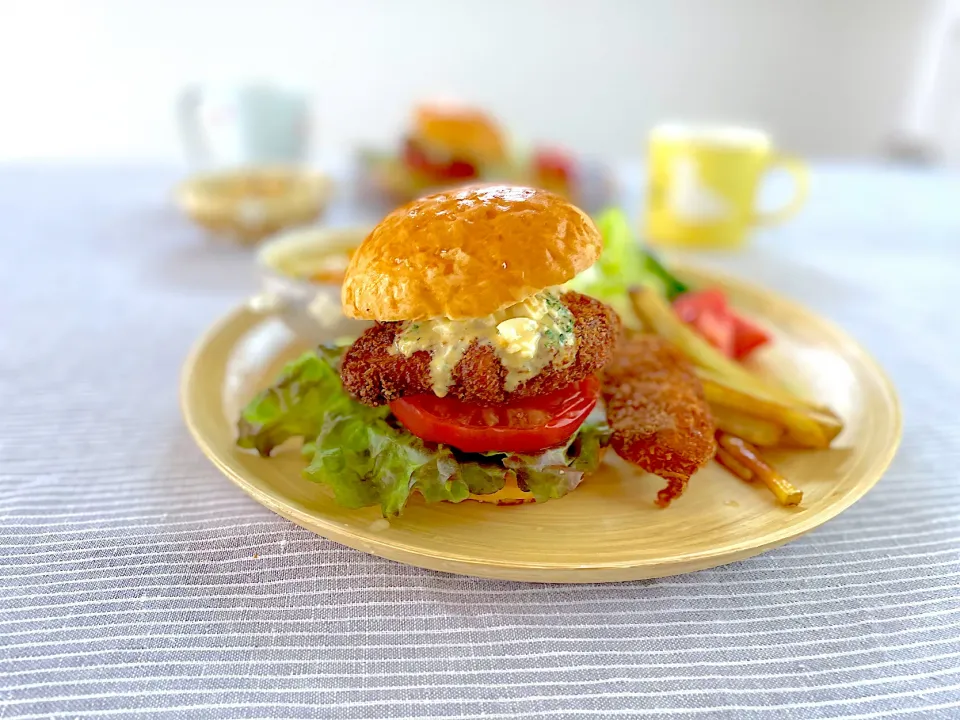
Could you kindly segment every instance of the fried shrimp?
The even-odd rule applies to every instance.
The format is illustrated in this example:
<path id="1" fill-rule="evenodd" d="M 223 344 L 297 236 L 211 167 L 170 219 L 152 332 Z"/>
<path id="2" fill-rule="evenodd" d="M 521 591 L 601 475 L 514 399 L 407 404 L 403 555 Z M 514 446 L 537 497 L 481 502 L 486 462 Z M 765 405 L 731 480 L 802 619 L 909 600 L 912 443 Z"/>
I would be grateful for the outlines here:
<path id="1" fill-rule="evenodd" d="M 573 315 L 577 349 L 571 361 L 562 365 L 550 365 L 511 391 L 505 389 L 507 372 L 491 346 L 474 341 L 469 346 L 452 371 L 452 382 L 447 389 L 448 396 L 464 401 L 484 405 L 498 405 L 522 398 L 543 395 L 571 384 L 599 371 L 609 361 L 620 332 L 620 320 L 614 311 L 600 301 L 574 292 L 566 292 L 560 299 Z M 341 368 L 341 377 L 344 387 L 361 402 L 375 407 L 404 396 L 433 392 L 430 373 L 431 354 L 425 351 L 418 351 L 406 357 L 394 351 L 395 339 L 404 326 L 401 322 L 380 323 L 365 331 L 344 356 Z"/>
<path id="2" fill-rule="evenodd" d="M 611 445 L 622 458 L 666 480 L 668 485 L 658 492 L 657 504 L 665 507 L 685 490 L 689 478 L 713 456 L 716 448 L 713 423 L 700 383 L 687 359 L 664 339 L 653 335 L 641 335 L 622 342 L 604 371 L 602 391 L 609 423 L 613 431 Z"/>

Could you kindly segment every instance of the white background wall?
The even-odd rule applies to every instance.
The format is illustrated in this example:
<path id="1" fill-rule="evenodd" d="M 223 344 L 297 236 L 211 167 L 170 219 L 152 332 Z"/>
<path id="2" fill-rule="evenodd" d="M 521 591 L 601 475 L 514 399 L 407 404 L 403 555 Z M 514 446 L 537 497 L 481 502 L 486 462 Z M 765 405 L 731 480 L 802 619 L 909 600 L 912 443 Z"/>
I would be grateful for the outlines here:
<path id="1" fill-rule="evenodd" d="M 0 159 L 40 157 L 162 159 L 180 158 L 171 109 L 179 87 L 196 79 L 238 77 L 278 78 L 301 83 L 313 90 L 320 104 L 323 142 L 330 148 L 370 141 L 385 143 L 401 128 L 409 105 L 424 94 L 449 93 L 484 103 L 519 136 L 552 140 L 603 156 L 636 152 L 649 125 L 666 118 L 720 119 L 763 124 L 791 149 L 819 156 L 867 156 L 879 153 L 895 127 L 908 91 L 929 0 L 453 0 L 60 0 L 0 0 Z"/>

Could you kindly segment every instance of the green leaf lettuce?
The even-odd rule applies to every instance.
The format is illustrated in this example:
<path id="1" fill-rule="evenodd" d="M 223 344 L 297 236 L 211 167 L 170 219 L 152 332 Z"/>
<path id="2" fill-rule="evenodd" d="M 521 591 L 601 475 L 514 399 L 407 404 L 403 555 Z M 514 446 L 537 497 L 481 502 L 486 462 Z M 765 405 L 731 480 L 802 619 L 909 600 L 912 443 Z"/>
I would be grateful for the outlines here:
<path id="1" fill-rule="evenodd" d="M 565 446 L 551 449 L 539 455 L 465 454 L 445 446 L 426 443 L 404 429 L 391 416 L 387 407 L 371 408 L 354 401 L 343 389 L 336 369 L 342 349 L 324 348 L 305 354 L 287 365 L 276 383 L 259 394 L 245 408 L 238 423 L 238 445 L 268 457 L 275 447 L 292 438 L 303 439 L 302 453 L 308 460 L 304 477 L 328 486 L 339 504 L 352 508 L 379 505 L 384 516 L 400 514 L 413 492 L 419 492 L 427 502 L 459 502 L 471 495 L 493 494 L 504 487 L 508 473 L 514 473 L 520 486 L 530 490 L 538 501 L 561 497 L 575 488 L 585 474 L 599 466 L 601 448 L 605 445 L 609 434 L 602 425 L 585 424 Z"/>
<path id="2" fill-rule="evenodd" d="M 619 208 L 608 208 L 599 214 L 595 220 L 603 238 L 603 249 L 597 262 L 568 283 L 568 287 L 579 292 L 595 297 L 614 307 L 624 322 L 631 324 L 634 314 L 630 308 L 627 293 L 630 288 L 642 285 L 653 288 L 671 300 L 687 290 L 686 286 L 666 270 L 653 253 L 643 247 L 634 234 L 627 217 Z"/>

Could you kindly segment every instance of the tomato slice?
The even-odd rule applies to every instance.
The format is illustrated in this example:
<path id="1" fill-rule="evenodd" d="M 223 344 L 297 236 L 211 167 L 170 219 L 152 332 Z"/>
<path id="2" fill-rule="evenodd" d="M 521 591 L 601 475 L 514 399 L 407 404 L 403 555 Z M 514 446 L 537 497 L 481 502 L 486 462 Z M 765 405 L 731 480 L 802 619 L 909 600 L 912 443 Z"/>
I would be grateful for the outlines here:
<path id="1" fill-rule="evenodd" d="M 390 402 L 390 409 L 395 416 L 410 432 L 427 441 L 446 444 L 467 452 L 535 453 L 563 443 L 573 435 L 596 405 L 600 384 L 596 377 L 591 376 L 547 395 L 523 399 L 509 404 L 497 406 L 482 406 L 447 397 L 441 398 L 431 394 L 409 396 Z"/>

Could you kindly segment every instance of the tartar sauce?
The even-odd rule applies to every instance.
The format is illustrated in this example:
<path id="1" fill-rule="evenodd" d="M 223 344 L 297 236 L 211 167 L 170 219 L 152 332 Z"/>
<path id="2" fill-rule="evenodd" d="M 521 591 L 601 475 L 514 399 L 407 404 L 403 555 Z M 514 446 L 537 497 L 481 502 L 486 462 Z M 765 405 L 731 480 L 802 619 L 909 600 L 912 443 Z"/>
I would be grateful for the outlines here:
<path id="1" fill-rule="evenodd" d="M 453 370 L 472 342 L 490 345 L 506 370 L 505 390 L 512 391 L 551 364 L 564 365 L 573 360 L 576 342 L 573 317 L 569 310 L 560 300 L 557 290 L 549 289 L 540 292 L 523 301 L 486 317 L 463 320 L 433 319 L 407 322 L 395 340 L 394 351 L 407 357 L 420 350 L 431 353 L 430 371 L 433 392 L 440 397 L 445 396 L 452 381 Z"/>

